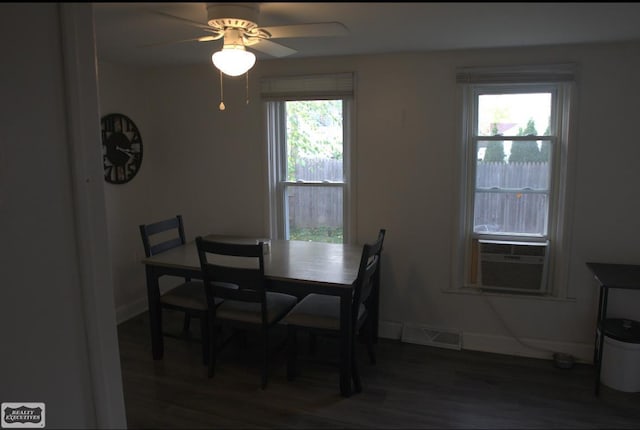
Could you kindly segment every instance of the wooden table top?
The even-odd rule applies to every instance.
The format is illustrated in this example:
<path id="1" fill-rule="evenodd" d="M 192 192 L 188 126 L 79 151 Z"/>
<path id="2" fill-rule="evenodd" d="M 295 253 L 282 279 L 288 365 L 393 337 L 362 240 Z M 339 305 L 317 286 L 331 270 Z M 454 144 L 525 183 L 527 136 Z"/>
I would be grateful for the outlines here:
<path id="1" fill-rule="evenodd" d="M 272 240 L 264 239 L 269 245 L 269 251 L 264 255 L 265 275 L 268 279 L 277 280 L 319 283 L 350 287 L 356 279 L 363 246 L 354 245 L 300 241 Z M 141 260 L 144 264 L 192 271 L 196 271 L 200 269 L 195 240 L 184 245 Z M 256 243 L 262 239 L 211 235 L 206 235 L 204 239 L 227 241 L 238 243 Z"/>

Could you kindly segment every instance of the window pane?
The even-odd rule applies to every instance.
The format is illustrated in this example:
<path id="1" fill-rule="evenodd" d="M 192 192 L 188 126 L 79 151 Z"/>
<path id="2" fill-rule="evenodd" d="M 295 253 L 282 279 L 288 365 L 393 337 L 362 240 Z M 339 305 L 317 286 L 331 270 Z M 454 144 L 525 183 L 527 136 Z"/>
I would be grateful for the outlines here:
<path id="1" fill-rule="evenodd" d="M 547 235 L 548 200 L 550 177 L 550 141 L 533 141 L 529 142 L 515 141 L 479 141 L 477 145 L 478 160 L 476 166 L 474 222 L 474 233 L 490 233 Z"/>
<path id="2" fill-rule="evenodd" d="M 519 141 L 508 140 L 492 141 L 481 140 L 477 142 L 476 153 L 478 162 L 506 164 L 519 163 L 544 163 L 547 167 L 551 159 L 551 142 L 547 140 Z"/>
<path id="3" fill-rule="evenodd" d="M 306 240 L 337 243 L 343 243 L 343 186 L 308 186 L 286 185 L 286 204 L 288 215 L 287 219 L 289 235 L 288 240 Z"/>
<path id="4" fill-rule="evenodd" d="M 484 233 L 495 234 L 525 234 L 542 236 L 547 234 L 548 195 L 517 192 L 476 192 L 475 197 L 474 222 L 474 232 L 480 234 Z"/>
<path id="5" fill-rule="evenodd" d="M 498 135 L 509 136 L 524 136 L 528 135 L 547 136 L 551 135 L 550 128 L 551 102 L 552 96 L 551 92 L 539 93 L 497 94 L 483 94 L 478 96 L 478 113 L 477 136 L 494 136 Z"/>
<path id="6" fill-rule="evenodd" d="M 286 175 L 287 181 L 343 181 L 343 141 L 342 100 L 312 100 L 310 101 L 292 101 L 286 102 L 287 135 L 286 156 L 287 171 Z"/>

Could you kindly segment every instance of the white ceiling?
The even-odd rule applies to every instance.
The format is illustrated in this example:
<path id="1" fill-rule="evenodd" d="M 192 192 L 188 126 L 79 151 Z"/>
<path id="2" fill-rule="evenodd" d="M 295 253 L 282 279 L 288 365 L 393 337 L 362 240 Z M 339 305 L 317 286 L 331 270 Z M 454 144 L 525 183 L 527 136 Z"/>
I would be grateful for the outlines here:
<path id="1" fill-rule="evenodd" d="M 349 29 L 349 35 L 341 37 L 284 39 L 273 40 L 299 52 L 287 58 L 478 48 L 545 45 L 572 43 L 640 40 L 640 3 L 624 2 L 581 3 L 577 2 L 492 2 L 488 3 L 476 2 L 380 2 L 360 3 L 338 2 L 322 3 L 312 2 L 298 3 L 280 2 L 276 3 L 260 3 L 259 26 L 266 26 L 339 21 Z M 94 3 L 94 9 L 98 59 L 104 61 L 140 65 L 208 63 L 213 52 L 221 49 L 222 40 L 204 43 L 190 42 L 143 46 L 155 43 L 188 39 L 206 35 L 204 31 L 183 21 L 174 20 L 149 11 L 156 10 L 205 24 L 207 20 L 206 3 Z M 258 59 L 274 58 L 256 52 Z"/>

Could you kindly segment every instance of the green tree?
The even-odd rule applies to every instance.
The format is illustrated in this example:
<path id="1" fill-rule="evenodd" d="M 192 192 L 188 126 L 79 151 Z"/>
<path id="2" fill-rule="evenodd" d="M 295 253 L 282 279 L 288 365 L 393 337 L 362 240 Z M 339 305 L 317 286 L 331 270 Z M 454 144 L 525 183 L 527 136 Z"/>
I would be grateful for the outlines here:
<path id="1" fill-rule="evenodd" d="M 505 163 L 505 158 L 504 143 L 501 141 L 491 141 L 488 142 L 483 160 L 485 162 L 498 162 Z"/>
<path id="2" fill-rule="evenodd" d="M 482 162 L 504 162 L 505 158 L 504 145 L 502 141 L 491 141 L 487 143 L 487 144 L 484 156 Z M 499 136 L 497 122 L 492 122 L 491 127 L 490 134 L 493 136 Z"/>
<path id="3" fill-rule="evenodd" d="M 533 162 L 542 161 L 542 156 L 540 150 L 536 141 L 515 141 L 512 145 L 509 160 L 510 163 L 515 162 Z M 527 125 L 524 130 L 520 128 L 517 136 L 537 136 L 537 133 L 533 119 L 530 119 L 527 123 Z"/>
<path id="4" fill-rule="evenodd" d="M 548 141 L 543 141 L 541 145 L 540 150 L 541 161 L 550 161 L 551 145 Z M 544 136 L 549 136 L 550 134 L 550 129 L 549 125 L 548 125 L 545 131 Z"/>
<path id="5" fill-rule="evenodd" d="M 304 158 L 318 157 L 319 158 L 342 159 L 342 150 L 343 146 L 342 135 L 342 100 L 311 100 L 309 101 L 292 101 L 286 103 L 287 139 L 287 174 L 288 180 L 295 180 L 295 166 L 303 162 Z"/>

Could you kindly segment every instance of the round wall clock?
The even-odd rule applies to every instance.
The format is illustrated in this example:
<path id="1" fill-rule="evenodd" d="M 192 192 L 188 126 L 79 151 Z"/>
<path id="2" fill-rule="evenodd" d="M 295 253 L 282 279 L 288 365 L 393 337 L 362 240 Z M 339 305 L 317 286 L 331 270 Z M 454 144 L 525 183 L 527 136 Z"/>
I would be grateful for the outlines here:
<path id="1" fill-rule="evenodd" d="M 125 115 L 117 113 L 105 115 L 101 120 L 104 177 L 107 182 L 114 184 L 121 184 L 129 182 L 138 172 L 142 163 L 143 151 L 143 146 L 141 136 L 137 127 L 133 121 Z"/>

